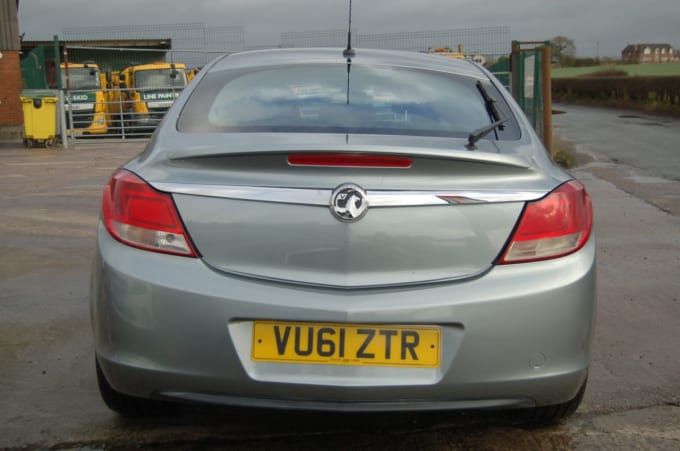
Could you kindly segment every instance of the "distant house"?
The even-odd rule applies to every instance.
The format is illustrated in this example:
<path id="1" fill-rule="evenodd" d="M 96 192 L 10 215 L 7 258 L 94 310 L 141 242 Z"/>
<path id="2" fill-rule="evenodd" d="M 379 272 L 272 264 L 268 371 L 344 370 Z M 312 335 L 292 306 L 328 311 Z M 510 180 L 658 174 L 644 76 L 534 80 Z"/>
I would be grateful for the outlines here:
<path id="1" fill-rule="evenodd" d="M 630 44 L 622 52 L 622 61 L 625 63 L 668 63 L 680 61 L 680 52 L 676 51 L 670 44 Z"/>

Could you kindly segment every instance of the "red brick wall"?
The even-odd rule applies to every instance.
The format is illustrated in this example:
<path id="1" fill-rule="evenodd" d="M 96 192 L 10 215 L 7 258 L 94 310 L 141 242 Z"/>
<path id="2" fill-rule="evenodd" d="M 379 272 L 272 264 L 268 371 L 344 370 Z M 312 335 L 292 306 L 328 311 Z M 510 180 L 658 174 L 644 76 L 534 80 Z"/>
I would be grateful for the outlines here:
<path id="1" fill-rule="evenodd" d="M 21 74 L 19 52 L 16 51 L 2 50 L 2 58 L 0 58 L 0 126 L 9 125 L 23 125 L 23 115 L 22 104 L 20 98 L 22 87 L 22 79 Z"/>

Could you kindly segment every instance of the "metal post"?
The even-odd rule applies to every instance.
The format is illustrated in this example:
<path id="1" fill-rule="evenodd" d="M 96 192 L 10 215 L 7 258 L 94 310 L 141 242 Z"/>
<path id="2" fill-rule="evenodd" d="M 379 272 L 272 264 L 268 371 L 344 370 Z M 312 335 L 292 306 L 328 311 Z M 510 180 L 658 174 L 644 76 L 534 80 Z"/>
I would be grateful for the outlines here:
<path id="1" fill-rule="evenodd" d="M 534 128 L 539 135 L 542 140 L 543 138 L 544 132 L 543 125 L 544 113 L 542 109 L 543 105 L 542 94 L 542 71 L 543 63 L 542 53 L 539 49 L 535 49 L 531 56 L 534 62 L 533 73 L 532 72 L 533 81 L 531 105 L 532 115 L 532 121 L 534 125 Z"/>
<path id="2" fill-rule="evenodd" d="M 118 98 L 120 117 L 120 121 L 121 139 L 124 140 L 126 139 L 125 130 L 125 126 L 123 104 L 122 95 L 123 95 L 122 91 L 123 91 L 119 86 L 118 94 Z"/>
<path id="3" fill-rule="evenodd" d="M 521 79 L 518 68 L 519 68 L 519 61 L 520 57 L 519 48 L 519 41 L 512 41 L 512 52 L 510 56 L 510 61 L 511 85 L 511 93 L 513 97 L 519 102 L 520 95 L 519 90 L 519 84 L 518 80 Z"/>
<path id="4" fill-rule="evenodd" d="M 68 149 L 68 139 L 66 131 L 66 120 L 64 104 L 64 98 L 62 90 L 62 84 L 60 68 L 60 48 L 58 36 L 54 34 L 53 40 L 54 44 L 55 64 L 56 64 L 57 78 L 58 107 L 59 129 L 63 149 Z"/>
<path id="5" fill-rule="evenodd" d="M 516 54 L 516 70 L 515 74 L 517 75 L 516 82 L 516 98 L 519 104 L 522 109 L 526 114 L 526 101 L 525 82 L 526 78 L 525 69 L 525 54 L 520 52 Z"/>
<path id="6" fill-rule="evenodd" d="M 542 89 L 541 93 L 543 98 L 541 104 L 543 111 L 542 115 L 543 121 L 541 130 L 536 130 L 540 135 L 542 131 L 543 142 L 546 149 L 551 150 L 553 142 L 552 137 L 552 106 L 551 83 L 551 56 L 550 41 L 531 41 L 525 42 L 513 41 L 512 46 L 511 71 L 513 79 L 512 86 L 512 92 L 513 96 L 518 102 L 522 109 L 526 112 L 526 102 L 524 88 L 525 67 L 524 66 L 524 53 L 531 52 L 541 59 L 540 75 L 541 74 Z M 528 49 L 523 49 L 521 45 L 533 45 L 536 47 Z M 538 68 L 535 66 L 535 74 L 538 75 Z M 534 117 L 532 121 L 535 125 L 537 117 Z M 535 102 L 533 105 L 538 106 Z M 538 80 L 537 76 L 534 80 Z"/>
<path id="7" fill-rule="evenodd" d="M 64 103 L 64 95 L 62 90 L 58 90 L 58 100 L 59 130 L 62 142 L 62 146 L 64 149 L 68 149 L 68 140 L 66 126 L 66 117 Z"/>
<path id="8" fill-rule="evenodd" d="M 69 67 L 68 50 L 65 44 L 64 49 L 64 59 L 65 69 L 64 71 L 66 83 L 65 90 L 66 103 L 68 107 L 67 110 L 68 118 L 70 126 L 71 134 L 71 139 L 75 139 L 75 125 L 73 119 L 72 107 L 71 103 L 70 82 Z"/>
<path id="9" fill-rule="evenodd" d="M 542 54 L 543 102 L 543 139 L 545 148 L 550 151 L 552 150 L 552 107 L 551 84 L 551 50 L 550 43 L 548 40 L 541 50 Z"/>

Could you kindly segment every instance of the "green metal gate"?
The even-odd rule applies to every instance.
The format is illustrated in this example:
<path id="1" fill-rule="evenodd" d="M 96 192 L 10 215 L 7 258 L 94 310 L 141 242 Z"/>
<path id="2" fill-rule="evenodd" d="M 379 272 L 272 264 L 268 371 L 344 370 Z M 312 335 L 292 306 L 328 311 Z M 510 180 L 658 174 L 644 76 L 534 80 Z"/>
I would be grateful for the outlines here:
<path id="1" fill-rule="evenodd" d="M 550 41 L 539 41 L 525 42 L 513 41 L 511 59 L 511 92 L 525 113 L 547 149 L 550 150 L 552 146 L 552 115 L 551 82 L 551 60 Z"/>

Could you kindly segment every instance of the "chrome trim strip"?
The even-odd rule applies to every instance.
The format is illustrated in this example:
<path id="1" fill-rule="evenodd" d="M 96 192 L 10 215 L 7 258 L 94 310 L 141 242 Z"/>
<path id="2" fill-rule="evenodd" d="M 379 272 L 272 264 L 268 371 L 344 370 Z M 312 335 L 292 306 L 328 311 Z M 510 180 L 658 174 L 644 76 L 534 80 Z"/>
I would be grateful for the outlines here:
<path id="1" fill-rule="evenodd" d="M 292 188 L 189 184 L 169 183 L 151 183 L 155 189 L 169 193 L 252 201 L 294 204 L 329 207 L 333 189 L 302 189 Z M 402 207 L 470 204 L 517 202 L 524 202 L 538 199 L 546 195 L 544 191 L 441 191 L 410 191 L 366 190 L 369 207 Z"/>
<path id="2" fill-rule="evenodd" d="M 495 191 L 472 191 L 463 190 L 459 191 L 434 192 L 432 191 L 367 191 L 369 205 L 373 207 L 389 207 L 410 206 L 443 205 L 472 204 L 492 203 L 515 202 L 524 202 L 538 199 L 544 196 L 546 192 L 530 191 L 507 192 Z"/>

